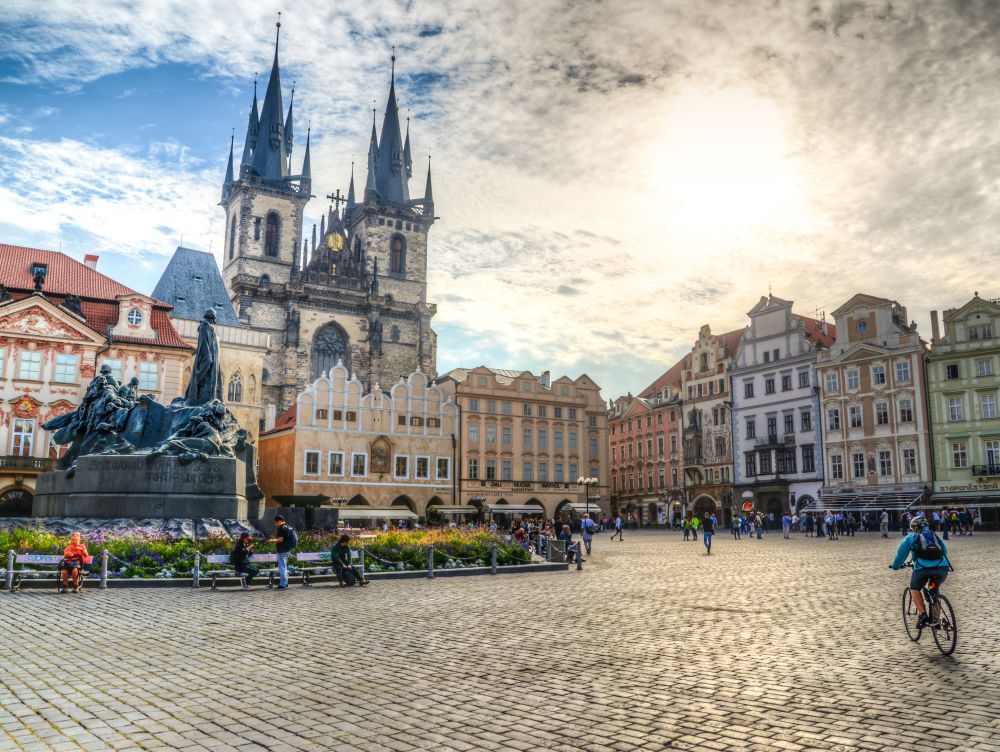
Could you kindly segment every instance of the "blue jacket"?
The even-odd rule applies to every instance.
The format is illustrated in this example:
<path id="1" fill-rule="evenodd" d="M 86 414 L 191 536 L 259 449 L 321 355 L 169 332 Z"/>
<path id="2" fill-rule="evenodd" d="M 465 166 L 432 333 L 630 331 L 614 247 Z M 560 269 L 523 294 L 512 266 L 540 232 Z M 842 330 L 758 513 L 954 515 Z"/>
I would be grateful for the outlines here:
<path id="1" fill-rule="evenodd" d="M 908 557 L 913 555 L 914 569 L 943 568 L 948 568 L 950 563 L 947 557 L 947 549 L 945 543 L 940 537 L 936 536 L 938 544 L 942 547 L 945 555 L 942 559 L 938 561 L 919 559 L 914 554 L 914 543 L 917 533 L 911 533 L 904 538 L 899 547 L 892 568 L 897 571 L 902 568 Z"/>

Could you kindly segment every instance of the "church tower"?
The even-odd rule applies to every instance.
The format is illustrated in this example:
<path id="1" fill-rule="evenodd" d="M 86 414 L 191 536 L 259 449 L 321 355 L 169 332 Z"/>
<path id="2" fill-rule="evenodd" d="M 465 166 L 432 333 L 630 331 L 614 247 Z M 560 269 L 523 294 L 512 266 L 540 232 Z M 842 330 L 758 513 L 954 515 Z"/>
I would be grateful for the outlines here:
<path id="1" fill-rule="evenodd" d="M 365 188 L 358 201 L 352 172 L 346 198 L 337 191 L 319 225 L 305 235 L 302 215 L 311 193 L 310 137 L 307 133 L 301 171 L 292 171 L 293 101 L 283 113 L 277 38 L 274 59 L 263 105 L 258 113 L 256 83 L 240 167 L 235 171 L 233 144 L 220 201 L 226 213 L 223 277 L 241 322 L 271 330 L 271 345 L 263 372 L 263 402 L 287 409 L 306 384 L 327 373 L 340 360 L 367 390 L 378 384 L 385 389 L 416 370 L 436 377 L 436 334 L 430 326 L 437 307 L 427 302 L 427 238 L 434 216 L 429 163 L 424 197 L 411 199 L 409 187 L 412 165 L 408 120 L 404 137 L 400 124 L 396 97 L 393 54 L 389 93 L 379 139 L 373 116 Z"/>

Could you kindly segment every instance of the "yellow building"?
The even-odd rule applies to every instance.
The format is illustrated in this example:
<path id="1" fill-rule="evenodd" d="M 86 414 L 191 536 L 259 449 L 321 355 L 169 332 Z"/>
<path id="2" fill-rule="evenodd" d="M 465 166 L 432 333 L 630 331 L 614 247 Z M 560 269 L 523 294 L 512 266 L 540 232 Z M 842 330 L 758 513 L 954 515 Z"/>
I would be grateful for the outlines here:
<path id="1" fill-rule="evenodd" d="M 512 506 L 517 514 L 543 514 L 549 518 L 585 513 L 588 509 L 586 488 L 576 482 L 581 475 L 599 480 L 591 489 L 590 514 L 608 514 L 608 416 L 599 388 L 586 374 L 574 380 L 565 376 L 552 381 L 548 371 L 537 377 L 530 373 L 479 367 L 472 369 L 454 369 L 437 380 L 445 396 L 454 399 L 459 406 L 461 419 L 459 503 L 495 512 L 497 507 Z"/>
<path id="2" fill-rule="evenodd" d="M 259 440 L 260 468 L 258 478 L 270 506 L 315 502 L 320 495 L 328 498 L 330 504 L 342 506 L 340 519 L 389 519 L 391 515 L 378 511 L 393 507 L 411 512 L 395 518 L 424 517 L 430 508 L 454 506 L 457 409 L 441 387 L 428 383 L 427 376 L 417 371 L 384 391 L 378 385 L 366 395 L 357 376 L 350 376 L 342 362 L 297 395 L 296 404 L 275 418 L 273 427 L 269 418 Z"/>

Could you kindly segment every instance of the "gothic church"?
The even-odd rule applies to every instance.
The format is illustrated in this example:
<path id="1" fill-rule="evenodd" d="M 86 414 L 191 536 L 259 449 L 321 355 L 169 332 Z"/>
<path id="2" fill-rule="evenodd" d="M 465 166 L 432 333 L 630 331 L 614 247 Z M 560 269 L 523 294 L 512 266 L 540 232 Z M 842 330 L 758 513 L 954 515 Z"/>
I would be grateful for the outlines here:
<path id="1" fill-rule="evenodd" d="M 226 213 L 223 278 L 241 323 L 272 332 L 263 375 L 262 404 L 276 404 L 279 411 L 294 404 L 297 392 L 341 361 L 367 390 L 379 383 L 385 389 L 416 370 L 436 377 L 436 335 L 430 325 L 437 307 L 427 302 L 427 234 L 435 219 L 429 164 L 423 198 L 410 198 L 412 163 L 408 123 L 404 140 L 400 127 L 393 71 L 380 137 L 373 122 L 367 161 L 367 179 L 360 200 L 356 197 L 353 170 L 346 200 L 335 197 L 317 232 L 313 225 L 311 239 L 304 237 L 303 211 L 311 196 L 310 144 L 308 132 L 300 171 L 292 169 L 294 91 L 286 114 L 283 107 L 276 37 L 274 59 L 262 107 L 258 110 L 256 85 L 241 159 L 236 170 L 232 143 L 220 202 Z"/>

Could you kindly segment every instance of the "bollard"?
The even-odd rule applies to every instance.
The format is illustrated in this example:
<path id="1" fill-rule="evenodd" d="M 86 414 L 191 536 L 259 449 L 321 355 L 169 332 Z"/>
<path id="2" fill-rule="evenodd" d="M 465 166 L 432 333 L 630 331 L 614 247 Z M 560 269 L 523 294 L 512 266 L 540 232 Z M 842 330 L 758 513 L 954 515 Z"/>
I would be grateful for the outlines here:
<path id="1" fill-rule="evenodd" d="M 548 563 L 552 561 L 552 541 L 550 538 L 546 538 L 546 548 L 545 559 Z"/>
<path id="2" fill-rule="evenodd" d="M 434 578 L 434 547 L 432 544 L 429 548 L 428 571 L 427 578 L 431 579 Z"/>
<path id="3" fill-rule="evenodd" d="M 359 553 L 359 570 L 361 574 L 362 579 L 366 578 L 365 577 L 365 548 L 362 546 Z"/>
<path id="4" fill-rule="evenodd" d="M 201 555 L 200 551 L 195 551 L 194 563 L 192 571 L 192 588 L 200 588 L 200 563 Z"/>
<path id="5" fill-rule="evenodd" d="M 99 589 L 108 589 L 108 568 L 109 554 L 106 548 L 102 550 L 101 569 L 101 577 Z"/>
<path id="6" fill-rule="evenodd" d="M 583 546 L 582 542 L 577 544 L 576 561 L 577 566 L 576 567 L 577 571 L 582 571 L 582 566 Z"/>
<path id="7" fill-rule="evenodd" d="M 542 556 L 542 536 L 537 534 L 535 542 L 535 552 L 537 556 Z"/>
<path id="8" fill-rule="evenodd" d="M 9 592 L 13 592 L 14 565 L 15 561 L 15 551 L 9 549 L 7 559 L 7 567 L 5 585 L 5 589 Z"/>
<path id="9" fill-rule="evenodd" d="M 496 544 L 493 544 L 491 551 L 491 574 L 496 575 L 498 570 L 497 555 L 497 551 Z"/>

